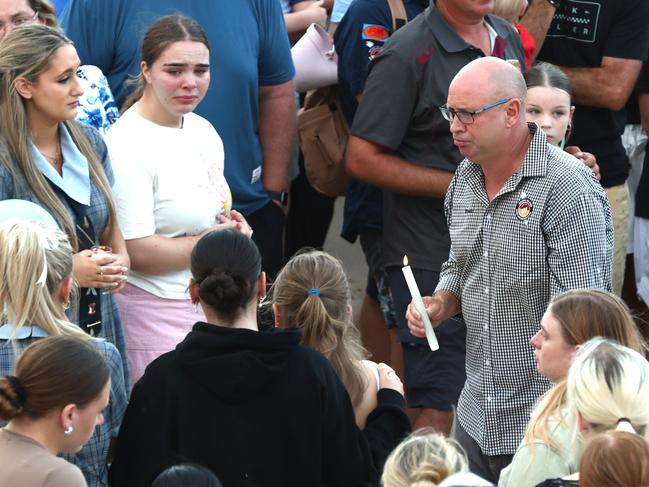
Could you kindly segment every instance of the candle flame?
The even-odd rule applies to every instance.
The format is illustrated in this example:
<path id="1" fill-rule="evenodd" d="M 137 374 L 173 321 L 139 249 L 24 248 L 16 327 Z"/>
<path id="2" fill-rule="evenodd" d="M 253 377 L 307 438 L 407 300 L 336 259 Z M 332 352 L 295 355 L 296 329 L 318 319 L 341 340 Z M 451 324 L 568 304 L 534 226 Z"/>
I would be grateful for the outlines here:
<path id="1" fill-rule="evenodd" d="M 406 266 L 408 265 L 408 260 L 407 255 L 404 255 L 403 260 L 403 265 Z"/>

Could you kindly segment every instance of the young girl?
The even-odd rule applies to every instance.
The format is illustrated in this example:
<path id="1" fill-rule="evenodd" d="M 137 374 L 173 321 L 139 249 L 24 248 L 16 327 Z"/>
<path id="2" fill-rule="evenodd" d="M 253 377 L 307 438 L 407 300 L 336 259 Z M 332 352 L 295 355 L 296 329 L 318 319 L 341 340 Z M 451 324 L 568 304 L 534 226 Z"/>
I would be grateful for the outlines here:
<path id="1" fill-rule="evenodd" d="M 192 251 L 190 294 L 203 308 L 207 321 L 196 323 L 185 339 L 172 350 L 152 362 L 134 388 L 126 413 L 110 474 L 111 485 L 127 487 L 149 487 L 152 478 L 174 457 L 182 456 L 208 468 L 227 486 L 346 486 L 377 485 L 381 463 L 409 429 L 409 422 L 405 414 L 400 381 L 385 369 L 381 370 L 381 389 L 376 413 L 369 417 L 365 435 L 355 426 L 352 407 L 344 387 L 329 362 L 319 352 L 301 345 L 298 330 L 277 329 L 270 332 L 258 332 L 257 313 L 259 299 L 266 293 L 265 275 L 261 270 L 261 255 L 251 239 L 234 230 L 213 231 L 201 238 Z"/>
<path id="2" fill-rule="evenodd" d="M 58 336 L 39 340 L 24 351 L 18 360 L 13 375 L 0 376 L 0 419 L 9 421 L 6 427 L 0 429 L 0 485 L 7 486 L 52 487 L 83 487 L 87 485 L 79 469 L 60 458 L 56 454 L 77 452 L 86 441 L 92 436 L 96 426 L 103 423 L 103 411 L 108 404 L 110 388 L 109 368 L 102 357 L 87 339 L 68 336 Z"/>
<path id="3" fill-rule="evenodd" d="M 104 338 L 115 345 L 125 358 L 124 336 L 113 294 L 123 287 L 130 264 L 125 244 L 116 219 L 111 187 L 113 182 L 112 170 L 102 138 L 96 130 L 73 121 L 77 113 L 79 97 L 83 91 L 75 73 L 80 63 L 74 45 L 59 31 L 37 23 L 13 29 L 0 44 L 0 199 L 24 199 L 40 205 L 53 215 L 59 226 L 67 235 L 75 252 L 73 259 L 73 276 L 81 288 L 72 304 L 69 316 L 90 334 Z M 95 251 L 99 246 L 112 247 L 112 252 Z"/>
<path id="4" fill-rule="evenodd" d="M 80 468 L 90 487 L 100 487 L 108 484 L 108 455 L 111 442 L 117 435 L 127 401 L 127 395 L 121 357 L 116 348 L 109 342 L 92 338 L 75 325 L 69 322 L 65 315 L 65 308 L 69 306 L 70 292 L 73 285 L 72 270 L 72 250 L 66 236 L 58 230 L 45 227 L 41 224 L 29 222 L 9 222 L 0 224 L 0 309 L 4 310 L 0 318 L 0 374 L 12 374 L 17 356 L 31 344 L 50 336 L 66 336 L 77 337 L 91 344 L 104 359 L 110 369 L 110 402 L 103 412 L 103 420 L 81 452 L 75 452 L 65 458 Z M 27 483 L 4 484 L 0 481 L 0 485 L 32 485 Z M 35 205 L 23 201 L 22 205 Z M 52 382 L 57 379 L 52 375 Z"/>
<path id="5" fill-rule="evenodd" d="M 302 343 L 319 351 L 328 358 L 344 384 L 352 400 L 358 426 L 364 428 L 368 415 L 376 406 L 379 386 L 377 364 L 364 359 L 367 354 L 361 344 L 359 332 L 351 321 L 351 298 L 348 280 L 340 262 L 329 254 L 321 251 L 312 251 L 294 256 L 279 273 L 270 291 L 276 326 L 283 328 L 299 328 L 302 332 Z"/>
<path id="6" fill-rule="evenodd" d="M 431 428 L 423 428 L 416 431 L 400 443 L 389 456 L 384 467 L 381 482 L 382 487 L 434 487 L 438 485 L 449 476 L 458 472 L 468 472 L 468 463 L 465 452 L 455 440 L 447 438 Z"/>
<path id="7" fill-rule="evenodd" d="M 570 135 L 572 118 L 575 108 L 572 104 L 572 87 L 569 79 L 566 74 L 557 67 L 551 64 L 540 62 L 523 74 L 528 89 L 526 100 L 526 114 L 527 122 L 536 122 L 546 134 L 548 143 L 561 147 L 588 166 L 599 179 L 599 168 L 593 155 L 582 151 L 576 146 L 565 147 L 566 142 Z"/>
<path id="8" fill-rule="evenodd" d="M 230 210 L 232 201 L 229 187 L 224 177 L 224 149 L 220 137 L 208 121 L 192 112 L 204 97 L 210 82 L 209 47 L 205 33 L 194 20 L 176 15 L 160 18 L 149 27 L 143 39 L 141 70 L 135 91 L 126 103 L 127 110 L 107 134 L 106 139 L 118 182 L 116 189 L 117 210 L 133 267 L 129 282 L 119 299 L 128 347 L 132 381 L 138 381 L 148 363 L 180 342 L 190 329 L 191 323 L 202 316 L 192 305 L 187 292 L 190 252 L 200 237 L 212 229 L 234 227 L 252 233 L 240 213 Z"/>
<path id="9" fill-rule="evenodd" d="M 641 486 L 649 485 L 649 442 L 641 436 L 624 431 L 607 431 L 595 435 L 589 440 L 580 464 L 579 487 L 618 487 Z"/>

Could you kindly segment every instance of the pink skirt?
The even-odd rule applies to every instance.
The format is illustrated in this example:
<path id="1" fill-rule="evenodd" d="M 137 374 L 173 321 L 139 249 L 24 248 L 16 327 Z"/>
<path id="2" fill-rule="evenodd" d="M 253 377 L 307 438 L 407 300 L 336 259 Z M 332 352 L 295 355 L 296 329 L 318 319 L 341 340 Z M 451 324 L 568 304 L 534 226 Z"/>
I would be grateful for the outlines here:
<path id="1" fill-rule="evenodd" d="M 205 317 L 200 307 L 195 311 L 194 306 L 189 299 L 183 300 L 161 298 L 139 288 L 127 283 L 120 293 L 115 294 L 118 303 L 126 341 L 129 367 L 132 385 L 141 378 L 147 365 L 162 354 L 174 349 L 177 344 L 183 340 L 196 321 L 204 321 Z"/>

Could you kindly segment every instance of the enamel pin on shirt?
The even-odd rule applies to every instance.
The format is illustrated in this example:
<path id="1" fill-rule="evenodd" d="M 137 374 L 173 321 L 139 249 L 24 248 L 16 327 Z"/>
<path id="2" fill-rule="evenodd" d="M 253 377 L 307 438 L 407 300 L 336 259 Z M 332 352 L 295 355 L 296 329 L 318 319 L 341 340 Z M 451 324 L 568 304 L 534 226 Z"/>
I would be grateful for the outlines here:
<path id="1" fill-rule="evenodd" d="M 521 192 L 519 201 L 516 206 L 516 217 L 527 224 L 527 220 L 531 214 L 533 209 L 532 201 L 528 198 L 525 192 Z"/>

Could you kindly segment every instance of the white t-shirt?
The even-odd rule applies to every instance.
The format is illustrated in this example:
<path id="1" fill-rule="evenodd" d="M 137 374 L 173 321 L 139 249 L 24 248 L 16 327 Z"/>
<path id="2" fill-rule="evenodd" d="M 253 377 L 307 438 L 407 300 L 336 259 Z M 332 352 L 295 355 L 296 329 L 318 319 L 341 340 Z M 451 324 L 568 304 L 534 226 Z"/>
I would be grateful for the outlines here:
<path id="1" fill-rule="evenodd" d="M 182 129 L 160 126 L 140 116 L 135 110 L 136 104 L 124 113 L 106 134 L 105 140 L 108 147 L 115 176 L 114 194 L 117 207 L 118 222 L 126 240 L 138 239 L 156 234 L 167 237 L 196 235 L 216 223 L 216 215 L 231 209 L 232 197 L 224 175 L 224 151 L 221 139 L 212 125 L 205 119 L 193 113 L 185 114 Z M 155 275 L 141 273 L 133 271 L 128 275 L 130 283 L 159 297 L 171 299 L 189 299 L 187 289 L 190 276 L 189 268 L 181 271 Z"/>

